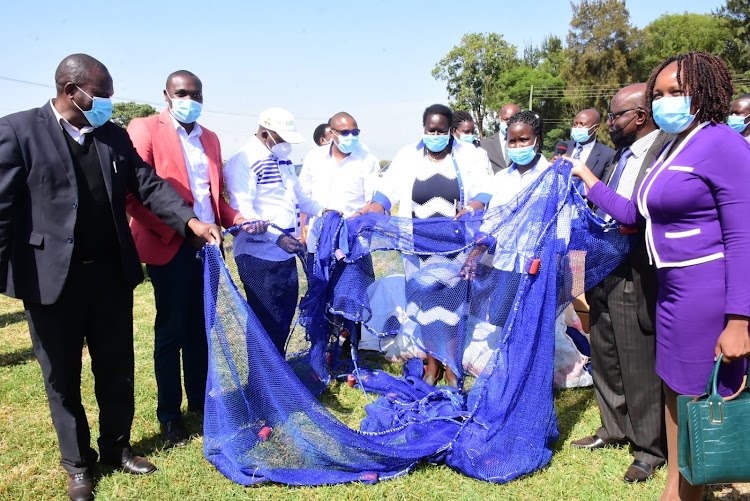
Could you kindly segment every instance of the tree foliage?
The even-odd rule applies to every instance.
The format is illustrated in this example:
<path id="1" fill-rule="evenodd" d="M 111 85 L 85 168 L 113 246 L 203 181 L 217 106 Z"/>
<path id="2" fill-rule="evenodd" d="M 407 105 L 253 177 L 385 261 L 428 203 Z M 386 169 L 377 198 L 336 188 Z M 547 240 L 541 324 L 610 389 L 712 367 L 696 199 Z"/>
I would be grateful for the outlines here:
<path id="1" fill-rule="evenodd" d="M 737 72 L 750 72 L 750 0 L 727 0 L 725 5 L 715 13 L 727 22 L 731 33 L 730 38 L 726 40 L 728 47 L 729 58 L 730 67 Z"/>
<path id="2" fill-rule="evenodd" d="M 138 104 L 134 102 L 113 103 L 113 111 L 111 120 L 118 125 L 126 129 L 128 125 L 133 118 L 138 118 L 145 117 L 157 114 L 157 110 L 149 104 Z"/>
<path id="3" fill-rule="evenodd" d="M 454 47 L 446 56 L 438 62 L 432 72 L 433 77 L 446 82 L 449 97 L 454 108 L 469 110 L 473 115 L 481 135 L 483 130 L 485 119 L 489 111 L 489 103 L 498 79 L 501 75 L 518 67 L 520 63 L 516 55 L 516 47 L 507 43 L 500 34 L 494 33 L 483 34 L 479 33 L 470 33 L 463 36 L 459 45 Z"/>

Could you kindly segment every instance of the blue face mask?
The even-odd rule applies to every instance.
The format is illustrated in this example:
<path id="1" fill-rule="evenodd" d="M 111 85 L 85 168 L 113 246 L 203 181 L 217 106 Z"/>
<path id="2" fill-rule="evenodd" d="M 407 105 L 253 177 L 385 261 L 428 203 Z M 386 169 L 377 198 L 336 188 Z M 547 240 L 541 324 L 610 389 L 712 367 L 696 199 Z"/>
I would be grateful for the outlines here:
<path id="1" fill-rule="evenodd" d="M 194 123 L 200 116 L 202 109 L 202 103 L 188 99 L 180 99 L 172 98 L 167 92 L 167 95 L 170 100 L 172 105 L 170 109 L 170 112 L 177 121 L 183 123 Z"/>
<path id="2" fill-rule="evenodd" d="M 459 140 L 465 142 L 470 143 L 474 144 L 473 143 L 475 139 L 475 135 L 473 134 L 460 134 Z"/>
<path id="3" fill-rule="evenodd" d="M 571 138 L 575 141 L 580 144 L 585 142 L 589 140 L 593 134 L 588 131 L 592 128 L 581 128 L 577 127 L 571 129 Z"/>
<path id="4" fill-rule="evenodd" d="M 92 100 L 92 106 L 90 110 L 86 111 L 81 109 L 75 101 L 73 101 L 74 105 L 81 111 L 91 126 L 96 128 L 105 124 L 110 118 L 112 114 L 113 106 L 110 98 L 94 97 L 90 96 L 84 91 L 80 87 L 76 86 L 80 91 Z"/>
<path id="5" fill-rule="evenodd" d="M 518 165 L 524 166 L 530 164 L 534 159 L 536 155 L 535 147 L 536 143 L 536 139 L 531 146 L 523 147 L 512 148 L 508 147 L 508 155 L 511 161 Z"/>
<path id="6" fill-rule="evenodd" d="M 501 121 L 499 125 L 499 129 L 501 133 L 505 136 L 507 135 L 508 123 L 506 122 Z"/>
<path id="7" fill-rule="evenodd" d="M 691 100 L 690 96 L 674 96 L 672 97 L 663 97 L 652 102 L 652 112 L 654 120 L 662 131 L 672 134 L 677 134 L 688 128 L 694 120 L 696 115 L 690 113 L 691 105 Z"/>
<path id="8" fill-rule="evenodd" d="M 447 146 L 451 135 L 447 134 L 436 135 L 424 134 L 423 137 L 423 142 L 425 146 L 429 150 L 434 153 L 440 152 L 444 150 Z"/>
<path id="9" fill-rule="evenodd" d="M 731 128 L 741 134 L 748 126 L 748 122 L 747 124 L 746 121 L 750 115 L 747 116 L 731 115 L 728 118 L 727 123 Z"/>
<path id="10" fill-rule="evenodd" d="M 340 151 L 345 154 L 349 154 L 356 150 L 359 145 L 359 136 L 355 136 L 351 134 L 344 136 L 338 136 L 338 141 L 337 146 Z"/>

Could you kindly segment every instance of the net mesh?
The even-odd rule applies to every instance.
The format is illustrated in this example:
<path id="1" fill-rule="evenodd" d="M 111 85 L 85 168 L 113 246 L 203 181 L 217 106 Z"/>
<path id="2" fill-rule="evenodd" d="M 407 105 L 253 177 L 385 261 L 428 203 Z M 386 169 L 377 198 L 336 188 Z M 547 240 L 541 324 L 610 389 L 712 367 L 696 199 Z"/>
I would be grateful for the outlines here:
<path id="1" fill-rule="evenodd" d="M 606 224 L 591 212 L 572 186 L 569 167 L 558 161 L 507 205 L 456 220 L 441 218 L 422 220 L 368 214 L 346 221 L 333 212 L 322 219 L 318 253 L 306 263 L 308 290 L 297 311 L 306 344 L 284 359 L 275 340 L 289 332 L 269 334 L 236 286 L 218 247 L 205 247 L 205 307 L 210 356 L 204 426 L 204 455 L 227 477 L 243 485 L 269 480 L 299 486 L 359 481 L 370 483 L 404 474 L 421 461 L 442 462 L 470 476 L 500 483 L 537 470 L 551 460 L 551 445 L 558 437 L 553 401 L 554 321 L 568 303 L 607 275 L 628 251 L 630 243 L 614 223 Z M 375 280 L 371 255 L 384 250 L 400 252 L 404 262 L 406 306 L 398 315 L 401 333 L 456 372 L 460 388 L 434 387 L 422 382 L 423 366 L 419 358 L 405 362 L 403 378 L 355 365 L 353 372 L 358 386 L 378 397 L 366 407 L 367 416 L 356 431 L 344 425 L 314 397 L 326 388 L 341 352 L 331 330 L 332 318 L 344 324 L 351 333 L 355 363 L 357 349 L 356 323 L 373 316 L 366 289 Z M 253 245 L 237 244 L 252 237 L 240 232 L 235 239 L 234 256 L 253 253 Z M 244 283 L 258 279 L 260 271 L 245 267 L 239 279 Z M 467 373 L 478 375 L 469 391 L 460 390 Z"/>

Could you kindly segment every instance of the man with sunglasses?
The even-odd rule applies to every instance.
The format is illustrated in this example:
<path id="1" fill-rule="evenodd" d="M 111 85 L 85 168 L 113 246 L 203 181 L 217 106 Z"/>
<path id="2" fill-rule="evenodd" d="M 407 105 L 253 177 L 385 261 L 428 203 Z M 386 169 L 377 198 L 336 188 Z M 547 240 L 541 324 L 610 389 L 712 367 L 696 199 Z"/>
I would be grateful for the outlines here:
<path id="1" fill-rule="evenodd" d="M 599 142 L 596 137 L 600 124 L 600 114 L 596 110 L 590 109 L 581 110 L 576 116 L 571 131 L 571 140 L 565 141 L 568 149 L 568 154 L 574 158 L 579 158 L 588 165 L 591 170 L 597 177 L 601 178 L 606 168 L 609 164 L 615 152 L 613 149 Z"/>
<path id="2" fill-rule="evenodd" d="M 654 327 L 656 280 L 655 272 L 649 262 L 642 232 L 628 257 L 604 280 L 585 294 L 590 307 L 591 337 L 591 365 L 595 391 L 603 424 L 595 434 L 572 442 L 573 447 L 595 449 L 609 445 L 631 443 L 634 451 L 634 460 L 623 477 L 626 482 L 643 482 L 653 475 L 655 469 L 665 462 L 664 406 L 660 380 L 655 371 L 655 344 Z M 647 108 L 646 83 L 637 83 L 621 89 L 612 100 L 607 122 L 612 141 L 618 148 L 602 179 L 620 195 L 630 197 L 648 169 L 672 136 L 658 130 Z M 610 217 L 597 208 L 597 214 L 607 221 Z"/>
<path id="3" fill-rule="evenodd" d="M 355 119 L 347 112 L 338 112 L 328 121 L 332 134 L 331 146 L 316 148 L 307 155 L 300 175 L 300 180 L 305 194 L 330 209 L 340 211 L 346 218 L 367 212 L 367 203 L 373 196 L 373 184 L 377 178 L 379 163 L 377 159 L 360 141 L 360 130 Z M 308 252 L 315 253 L 318 235 L 314 228 L 315 219 L 311 219 L 307 242 Z"/>

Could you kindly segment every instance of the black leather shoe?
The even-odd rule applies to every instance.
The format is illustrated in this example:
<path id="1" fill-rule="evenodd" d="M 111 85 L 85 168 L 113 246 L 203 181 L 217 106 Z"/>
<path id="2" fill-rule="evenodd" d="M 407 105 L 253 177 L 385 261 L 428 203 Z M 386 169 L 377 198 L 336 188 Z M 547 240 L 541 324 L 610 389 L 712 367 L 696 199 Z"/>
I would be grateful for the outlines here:
<path id="1" fill-rule="evenodd" d="M 571 442 L 571 446 L 576 448 L 587 449 L 592 449 L 590 450 L 601 448 L 607 446 L 615 446 L 622 445 L 624 441 L 616 440 L 605 440 L 598 436 L 599 435 L 594 434 Z"/>
<path id="2" fill-rule="evenodd" d="M 656 468 L 654 466 L 639 460 L 634 460 L 627 470 L 623 478 L 624 481 L 628 483 L 644 482 L 653 476 Z"/>
<path id="3" fill-rule="evenodd" d="M 67 481 L 67 493 L 69 498 L 74 501 L 89 501 L 94 499 L 94 483 L 91 474 L 87 472 L 83 472 L 84 473 L 69 474 Z"/>
<path id="4" fill-rule="evenodd" d="M 156 471 L 156 467 L 151 462 L 144 458 L 134 454 L 129 447 L 122 452 L 119 462 L 108 460 L 104 460 L 102 461 L 113 466 L 121 468 L 124 472 L 136 475 L 145 475 L 150 474 Z"/>
<path id="5" fill-rule="evenodd" d="M 188 443 L 189 436 L 186 430 L 183 422 L 181 418 L 168 421 L 164 423 L 161 423 L 161 434 L 163 440 L 173 447 L 185 447 Z"/>

